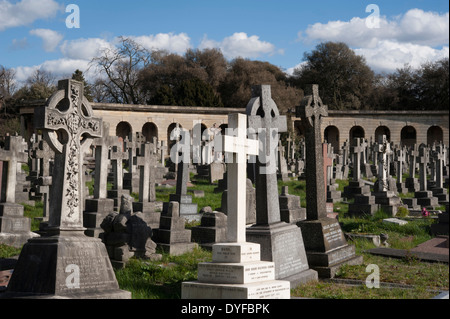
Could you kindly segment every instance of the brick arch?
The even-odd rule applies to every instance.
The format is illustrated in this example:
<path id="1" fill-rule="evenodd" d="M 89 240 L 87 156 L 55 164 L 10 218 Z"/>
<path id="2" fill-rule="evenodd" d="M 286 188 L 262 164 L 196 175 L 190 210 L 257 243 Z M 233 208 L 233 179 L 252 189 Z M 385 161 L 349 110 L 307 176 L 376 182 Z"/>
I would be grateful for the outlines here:
<path id="1" fill-rule="evenodd" d="M 349 136 L 349 140 L 353 141 L 355 137 L 356 138 L 365 138 L 365 131 L 363 127 L 359 126 L 354 126 L 350 129 Z"/>
<path id="2" fill-rule="evenodd" d="M 434 143 L 439 143 L 443 142 L 444 138 L 444 136 L 443 129 L 439 126 L 430 126 L 427 132 L 427 143 L 428 145 L 432 145 Z"/>
<path id="3" fill-rule="evenodd" d="M 142 127 L 142 133 L 144 137 L 145 137 L 147 142 L 149 142 L 153 143 L 153 139 L 154 137 L 158 138 L 158 126 L 153 122 L 146 122 Z"/>
<path id="4" fill-rule="evenodd" d="M 329 125 L 331 126 L 326 127 L 324 131 L 324 139 L 333 146 L 335 152 L 338 152 L 340 147 L 340 133 L 339 129 L 335 126 L 333 125 Z"/>
<path id="5" fill-rule="evenodd" d="M 412 146 L 417 143 L 417 130 L 414 126 L 408 125 L 402 128 L 400 135 L 400 142 L 402 146 L 408 146 L 408 147 Z"/>
<path id="6" fill-rule="evenodd" d="M 385 135 L 388 141 L 392 140 L 391 139 L 391 133 L 390 129 L 386 126 L 379 126 L 375 131 L 375 136 L 374 136 L 376 143 L 379 139 L 379 136 L 381 136 Z"/>
<path id="7" fill-rule="evenodd" d="M 123 121 L 119 123 L 118 124 L 116 127 L 116 136 L 120 137 L 123 139 L 130 136 L 133 132 L 133 129 L 129 122 Z"/>

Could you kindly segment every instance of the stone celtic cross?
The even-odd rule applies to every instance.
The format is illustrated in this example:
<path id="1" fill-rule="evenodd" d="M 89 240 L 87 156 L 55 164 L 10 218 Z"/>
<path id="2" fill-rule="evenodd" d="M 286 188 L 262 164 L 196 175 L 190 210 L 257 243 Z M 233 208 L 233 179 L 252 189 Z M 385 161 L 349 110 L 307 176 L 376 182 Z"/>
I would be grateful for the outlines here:
<path id="1" fill-rule="evenodd" d="M 234 243 L 239 243 L 246 242 L 246 179 L 247 155 L 257 155 L 259 147 L 258 140 L 247 139 L 247 119 L 246 115 L 240 114 L 229 114 L 227 134 L 223 136 L 223 151 L 232 155 L 233 160 L 228 163 L 227 171 L 228 177 L 228 196 L 227 200 L 228 214 L 228 219 L 227 241 Z"/>
<path id="2" fill-rule="evenodd" d="M 310 92 L 305 92 L 305 96 L 297 110 L 297 116 L 301 117 L 302 121 L 306 127 L 306 147 L 307 151 L 306 156 L 306 178 L 307 182 L 306 186 L 307 192 L 307 220 L 316 220 L 320 218 L 326 218 L 326 208 L 325 197 L 326 191 L 324 181 L 321 126 L 322 118 L 328 116 L 328 107 L 324 105 L 319 95 L 319 85 L 313 85 L 309 88 Z"/>
<path id="3" fill-rule="evenodd" d="M 46 106 L 35 110 L 35 127 L 43 131 L 44 137 L 55 152 L 54 168 L 50 201 L 50 211 L 49 228 L 58 231 L 84 230 L 83 226 L 82 197 L 83 192 L 82 178 L 83 156 L 90 146 L 93 138 L 102 137 L 102 119 L 94 117 L 92 109 L 87 99 L 83 96 L 84 88 L 82 83 L 72 80 L 63 80 L 58 82 L 58 90 L 47 102 Z"/>
<path id="4" fill-rule="evenodd" d="M 278 133 L 287 132 L 287 121 L 286 116 L 281 116 L 277 106 L 271 97 L 271 89 L 270 85 L 253 86 L 252 98 L 247 106 L 248 127 L 260 135 L 259 141 L 262 141 L 262 147 L 260 147 L 256 164 L 256 176 L 255 180 L 256 188 L 256 198 L 257 224 L 262 225 L 269 225 L 281 221 L 279 205 L 277 177 L 276 170 L 276 148 L 278 144 Z"/>
<path id="5" fill-rule="evenodd" d="M 383 192 L 389 190 L 388 179 L 388 171 L 389 163 L 388 158 L 392 151 L 389 143 L 387 139 L 386 135 L 380 135 L 378 143 L 378 167 L 379 165 L 378 172 L 378 176 L 379 182 L 378 187 L 378 191 Z"/>

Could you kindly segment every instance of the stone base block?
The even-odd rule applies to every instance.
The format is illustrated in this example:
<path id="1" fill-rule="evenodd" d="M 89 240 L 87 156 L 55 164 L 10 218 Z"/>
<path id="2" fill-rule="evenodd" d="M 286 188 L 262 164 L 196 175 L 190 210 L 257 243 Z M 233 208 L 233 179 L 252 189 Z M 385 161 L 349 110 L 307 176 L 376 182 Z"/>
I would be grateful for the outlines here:
<path id="1" fill-rule="evenodd" d="M 290 299 L 290 283 L 287 281 L 268 281 L 264 282 L 238 285 L 224 284 L 214 284 L 195 282 L 186 282 L 182 283 L 182 299 L 261 299 Z"/>
<path id="2" fill-rule="evenodd" d="M 198 266 L 198 281 L 204 283 L 229 284 L 244 284 L 274 280 L 275 278 L 275 267 L 273 262 L 256 261 L 258 262 L 234 263 L 200 263 Z"/>
<path id="3" fill-rule="evenodd" d="M 77 231 L 65 234 L 31 239 L 25 244 L 23 248 L 4 296 L 8 298 L 22 297 L 27 298 L 42 298 L 75 299 L 79 298 L 86 299 L 90 298 L 101 299 L 131 298 L 131 293 L 120 290 L 104 244 L 98 239 L 85 236 L 83 232 Z"/>
<path id="4" fill-rule="evenodd" d="M 227 243 L 215 244 L 213 247 L 213 254 L 212 258 L 213 262 L 222 263 L 240 263 L 260 261 L 261 260 L 260 245 L 255 243 L 246 242 L 244 243 Z"/>

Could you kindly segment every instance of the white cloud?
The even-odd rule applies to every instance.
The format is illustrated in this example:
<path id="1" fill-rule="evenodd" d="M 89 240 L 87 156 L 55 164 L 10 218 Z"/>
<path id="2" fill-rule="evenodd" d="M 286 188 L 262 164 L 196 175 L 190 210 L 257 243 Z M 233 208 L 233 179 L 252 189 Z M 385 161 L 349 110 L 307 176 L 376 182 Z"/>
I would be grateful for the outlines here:
<path id="1" fill-rule="evenodd" d="M 268 42 L 260 40 L 258 36 L 254 35 L 250 36 L 243 32 L 239 32 L 225 38 L 220 42 L 209 39 L 205 37 L 199 46 L 199 49 L 212 48 L 219 48 L 226 58 L 230 59 L 238 57 L 249 58 L 256 58 L 262 55 L 267 54 L 271 55 L 277 53 L 283 54 L 283 50 L 276 50 L 275 46 Z"/>
<path id="2" fill-rule="evenodd" d="M 167 51 L 179 54 L 185 54 L 186 50 L 192 47 L 191 45 L 189 36 L 185 33 L 176 34 L 170 33 L 160 33 L 155 35 L 133 36 L 128 36 L 133 40 L 144 47 L 146 49 L 151 51 L 158 50 L 167 50 Z"/>
<path id="3" fill-rule="evenodd" d="M 307 30 L 298 34 L 300 40 L 309 43 L 317 41 L 322 42 L 328 41 L 343 42 L 354 49 L 356 53 L 365 57 L 368 65 L 375 71 L 393 72 L 398 68 L 402 68 L 406 63 L 415 68 L 426 62 L 431 62 L 449 56 L 449 13 L 426 12 L 420 9 L 411 9 L 404 14 L 391 19 L 381 15 L 379 21 L 379 28 L 369 28 L 366 23 L 366 19 L 356 17 L 348 21 L 331 21 L 325 24 L 319 23 L 308 26 Z"/>
<path id="4" fill-rule="evenodd" d="M 55 31 L 48 29 L 35 29 L 30 31 L 30 34 L 42 38 L 44 50 L 47 52 L 53 52 L 62 40 L 63 39 L 63 35 Z"/>
<path id="5" fill-rule="evenodd" d="M 380 42 L 378 46 L 374 48 L 360 48 L 354 50 L 356 54 L 361 55 L 365 57 L 368 65 L 376 72 L 385 72 L 390 73 L 399 68 L 402 68 L 407 62 L 411 67 L 416 68 L 427 62 L 433 62 L 449 56 L 449 47 L 445 46 L 440 49 L 435 49 L 428 46 L 409 43 L 401 43 L 393 41 L 385 40 Z"/>
<path id="6" fill-rule="evenodd" d="M 78 59 L 83 60 L 90 60 L 95 57 L 99 56 L 104 49 L 113 49 L 114 45 L 107 41 L 103 39 L 97 38 L 90 38 L 86 39 L 82 38 L 76 40 L 64 41 L 60 47 L 60 49 L 64 57 L 69 59 L 76 60 Z"/>
<path id="7" fill-rule="evenodd" d="M 289 75 L 293 75 L 293 74 L 296 69 L 300 69 L 305 65 L 308 63 L 304 61 L 305 62 L 302 62 L 298 64 L 293 67 L 289 68 L 284 72 Z"/>
<path id="8" fill-rule="evenodd" d="M 90 62 L 89 60 L 62 58 L 63 59 L 51 60 L 46 61 L 41 64 L 33 66 L 20 66 L 15 68 L 16 76 L 16 80 L 19 82 L 24 82 L 30 76 L 38 69 L 50 72 L 58 79 L 72 75 L 74 71 L 78 69 L 82 71 L 85 77 L 88 81 L 92 81 L 98 77 L 100 73 L 95 67 L 90 66 Z"/>
<path id="9" fill-rule="evenodd" d="M 62 7 L 55 0 L 23 0 L 19 2 L 13 3 L 10 1 L 4 0 L 0 0 L 0 31 L 4 31 L 6 29 L 30 24 L 36 20 L 49 18 L 55 16 L 57 12 Z"/>
<path id="10" fill-rule="evenodd" d="M 381 15 L 380 20 L 380 28 L 369 28 L 366 24 L 366 19 L 356 17 L 348 21 L 331 21 L 325 24 L 319 23 L 308 26 L 307 30 L 299 33 L 299 39 L 306 41 L 339 41 L 344 42 L 353 47 L 373 48 L 381 41 L 389 40 L 404 43 L 409 43 L 433 46 L 445 45 L 449 43 L 449 13 L 441 14 L 432 12 L 428 12 L 418 9 L 411 9 L 402 16 L 389 20 Z"/>

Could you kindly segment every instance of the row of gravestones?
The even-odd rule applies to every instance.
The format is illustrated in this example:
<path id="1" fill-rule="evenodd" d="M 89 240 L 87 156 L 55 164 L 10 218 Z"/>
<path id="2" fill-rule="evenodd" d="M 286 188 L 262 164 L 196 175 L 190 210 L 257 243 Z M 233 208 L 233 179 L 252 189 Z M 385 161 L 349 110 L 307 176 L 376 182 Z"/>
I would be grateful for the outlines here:
<path id="1" fill-rule="evenodd" d="M 348 244 L 337 220 L 327 217 L 323 154 L 320 132 L 321 118 L 327 115 L 327 108 L 320 99 L 317 86 L 313 86 L 297 111 L 308 127 L 306 138 L 306 155 L 307 202 L 306 219 L 293 224 L 282 221 L 279 201 L 288 211 L 300 208 L 299 202 L 290 199 L 286 188 L 279 198 L 276 173 L 260 174 L 270 164 L 257 161 L 255 171 L 256 224 L 246 228 L 247 196 L 247 154 L 257 156 L 259 144 L 254 140 L 246 140 L 246 129 L 277 129 L 280 133 L 286 131 L 286 118 L 280 115 L 270 93 L 270 86 L 259 86 L 254 88 L 253 97 L 247 108 L 247 116 L 236 114 L 229 115 L 229 126 L 237 131 L 236 136 L 223 136 L 223 151 L 234 155 L 234 161 L 227 166 L 227 194 L 226 243 L 213 245 L 213 262 L 199 264 L 198 282 L 184 283 L 182 291 L 183 298 L 257 298 L 289 298 L 290 287 L 322 277 L 333 277 L 341 265 L 362 263 L 362 257 L 356 256 L 354 247 Z M 153 245 L 149 237 L 164 239 L 161 243 L 185 243 L 190 235 L 184 228 L 184 216 L 193 213 L 192 199 L 185 195 L 189 163 L 180 163 L 177 174 L 177 191 L 164 206 L 154 237 L 149 233 L 151 229 L 141 216 L 127 194 L 120 194 L 120 214 L 112 213 L 102 220 L 101 226 L 112 242 L 106 238 L 106 247 L 98 238 L 85 236 L 83 197 L 84 180 L 83 157 L 93 140 L 100 141 L 107 131 L 100 119 L 94 117 L 88 101 L 84 98 L 82 83 L 70 80 L 59 82 L 59 91 L 53 95 L 45 107 L 36 111 L 36 126 L 44 131 L 44 137 L 55 153 L 50 195 L 48 223 L 43 224 L 41 237 L 30 239 L 23 249 L 4 297 L 40 295 L 74 298 L 130 298 L 130 293 L 119 290 L 108 255 L 126 253 L 126 249 L 115 249 L 126 246 L 133 246 L 138 254 Z M 152 159 L 149 144 L 144 144 L 136 163 L 140 170 L 139 203 L 148 202 L 151 197 L 150 174 L 155 165 Z M 91 200 L 97 201 L 97 213 L 101 202 L 109 201 L 99 188 Z M 216 226 L 225 222 L 210 211 L 203 216 Z M 96 164 L 96 186 L 108 174 Z M 70 101 L 70 107 L 62 111 L 58 108 L 63 98 Z M 147 237 L 133 237 L 133 227 L 147 233 Z M 60 141 L 52 131 L 66 131 L 66 138 Z M 96 160 L 106 167 L 107 159 L 96 156 Z M 1 153 L 10 164 L 12 159 Z M 122 159 L 122 154 L 109 160 Z M 117 165 L 116 176 L 122 165 Z M 266 117 L 257 114 L 275 114 Z"/>

